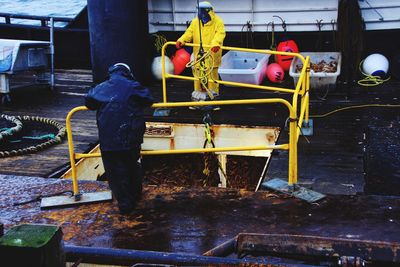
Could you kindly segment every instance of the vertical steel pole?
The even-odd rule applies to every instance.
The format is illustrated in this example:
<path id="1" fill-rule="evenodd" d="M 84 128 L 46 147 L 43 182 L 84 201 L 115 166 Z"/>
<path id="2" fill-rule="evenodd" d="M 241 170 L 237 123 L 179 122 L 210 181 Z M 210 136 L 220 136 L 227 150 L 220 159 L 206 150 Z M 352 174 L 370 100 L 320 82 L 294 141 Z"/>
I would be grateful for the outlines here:
<path id="1" fill-rule="evenodd" d="M 306 70 L 305 75 L 306 73 L 305 80 L 305 95 L 307 99 L 306 104 L 306 106 L 305 119 L 308 124 L 309 118 L 309 98 L 310 80 L 310 58 L 311 57 L 307 56 L 305 62 Z"/>
<path id="2" fill-rule="evenodd" d="M 296 133 L 297 127 L 297 121 L 296 116 L 290 116 L 289 131 L 289 168 L 288 173 L 289 175 L 288 180 L 288 184 L 289 186 L 293 186 L 297 181 L 297 151 L 297 137 Z"/>
<path id="3" fill-rule="evenodd" d="M 54 56 L 54 18 L 52 17 L 50 17 L 50 56 L 51 66 L 50 81 L 51 89 L 54 90 L 55 86 L 55 75 Z"/>

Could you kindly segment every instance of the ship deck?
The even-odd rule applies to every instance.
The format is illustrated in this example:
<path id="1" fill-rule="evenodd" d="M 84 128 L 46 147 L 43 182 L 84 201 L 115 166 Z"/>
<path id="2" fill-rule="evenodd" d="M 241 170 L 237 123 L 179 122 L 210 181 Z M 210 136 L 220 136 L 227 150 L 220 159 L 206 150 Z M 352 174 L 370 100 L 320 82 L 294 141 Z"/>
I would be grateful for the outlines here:
<path id="1" fill-rule="evenodd" d="M 144 199 L 139 203 L 137 211 L 128 216 L 120 216 L 115 202 L 90 204 L 73 207 L 42 210 L 38 201 L 20 205 L 14 204 L 71 188 L 71 181 L 56 179 L 68 163 L 67 141 L 34 154 L 0 159 L 1 164 L 0 187 L 1 193 L 0 200 L 2 212 L 0 219 L 6 230 L 19 223 L 48 223 L 61 225 L 66 245 L 92 246 L 175 252 L 187 252 L 200 254 L 233 237 L 242 232 L 312 235 L 376 241 L 400 242 L 400 197 L 369 195 L 364 193 L 365 130 L 376 125 L 398 127 L 398 109 L 385 107 L 361 107 L 338 112 L 319 118 L 314 118 L 314 136 L 300 137 L 299 146 L 299 184 L 328 195 L 326 199 L 317 204 L 311 204 L 269 191 L 250 192 L 242 189 L 165 186 L 145 186 Z M 64 124 L 68 111 L 77 106 L 83 105 L 83 96 L 91 85 L 91 72 L 82 70 L 57 70 L 56 91 L 49 91 L 42 88 L 22 88 L 12 93 L 13 103 L 0 109 L 3 113 L 11 115 L 26 115 L 47 117 Z M 329 92 L 325 99 L 318 98 L 315 92 L 311 93 L 310 113 L 316 115 L 350 106 L 372 104 L 399 104 L 396 91 L 399 84 L 394 80 L 377 87 L 351 87 L 351 93 L 335 90 Z M 224 106 L 212 115 L 214 124 L 222 124 L 276 126 L 282 129 L 278 143 L 287 142 L 286 120 L 288 113 L 283 107 L 276 105 L 243 106 Z M 77 151 L 87 151 L 97 143 L 97 135 L 94 112 L 87 111 L 75 116 L 73 122 L 74 137 Z M 150 121 L 201 123 L 203 113 L 185 108 L 175 108 L 168 117 L 153 117 L 152 109 L 146 110 L 146 119 Z M 288 97 L 275 93 L 241 88 L 223 87 L 221 91 L 221 99 Z M 275 151 L 272 156 L 266 178 L 287 178 L 287 152 Z M 191 90 L 191 83 L 175 82 L 169 87 L 169 101 L 188 101 Z M 85 192 L 104 189 L 108 186 L 104 182 L 84 181 L 81 188 Z M 161 87 L 158 82 L 149 86 L 157 100 L 161 101 Z M 381 169 L 381 175 L 385 176 L 390 169 Z M 286 80 L 286 85 L 291 86 L 292 81 Z"/>
<path id="2" fill-rule="evenodd" d="M 51 178 L 41 178 L 21 176 L 0 175 L 1 189 L 0 202 L 2 212 L 1 221 L 7 229 L 12 226 L 23 223 L 55 224 L 61 226 L 66 245 L 130 249 L 201 254 L 234 237 L 240 233 L 256 233 L 304 235 L 399 243 L 400 217 L 400 198 L 377 196 L 353 196 L 331 195 L 318 204 L 312 204 L 293 198 L 264 191 L 252 192 L 244 190 L 212 188 L 192 188 L 157 186 L 145 186 L 143 197 L 135 212 L 127 216 L 119 215 L 116 202 L 95 203 L 63 208 L 40 209 L 39 201 L 18 205 L 13 205 L 33 199 L 42 194 L 49 194 L 71 189 L 70 181 Z M 80 184 L 82 192 L 102 191 L 107 188 L 106 183 L 85 181 Z"/>
<path id="3" fill-rule="evenodd" d="M 398 113 L 396 108 L 367 106 L 372 105 L 400 104 L 397 95 L 398 82 L 394 80 L 377 87 L 352 87 L 350 93 L 339 90 L 331 90 L 323 101 L 318 95 L 326 92 L 311 92 L 310 107 L 310 115 L 321 115 L 344 108 L 359 106 L 363 107 L 345 110 L 319 118 L 313 118 L 313 136 L 301 136 L 299 140 L 299 183 L 323 193 L 334 194 L 355 194 L 363 192 L 364 182 L 364 149 L 366 144 L 365 135 L 369 128 L 380 126 L 396 130 Z M 53 119 L 65 125 L 66 116 L 71 109 L 84 104 L 83 96 L 92 85 L 91 72 L 86 70 L 58 70 L 56 77 L 56 90 L 52 91 L 35 87 L 23 88 L 14 90 L 12 95 L 13 101 L 11 105 L 0 107 L 3 114 L 20 115 L 39 116 Z M 68 163 L 68 148 L 66 140 L 61 144 L 51 147 L 37 153 L 1 159 L 1 174 L 42 177 L 58 177 Z M 288 114 L 284 107 L 277 104 L 223 106 L 221 111 L 213 112 L 212 117 L 214 124 L 254 125 L 281 127 L 278 143 L 287 143 L 288 132 L 286 128 Z M 97 132 L 94 112 L 87 111 L 74 114 L 72 124 L 76 152 L 89 151 L 97 142 Z M 153 109 L 146 110 L 146 120 L 151 121 L 193 123 L 202 123 L 203 113 L 182 107 L 173 109 L 169 117 L 153 117 Z M 221 87 L 221 99 L 271 98 L 276 97 L 289 99 L 287 94 L 282 94 L 266 91 L 229 87 Z M 283 151 L 274 151 L 266 178 L 287 177 L 287 153 Z M 168 101 L 189 101 L 192 83 L 182 81 L 168 83 Z M 161 84 L 156 82 L 149 86 L 157 101 L 162 101 Z M 293 88 L 292 80 L 289 76 L 281 87 Z"/>

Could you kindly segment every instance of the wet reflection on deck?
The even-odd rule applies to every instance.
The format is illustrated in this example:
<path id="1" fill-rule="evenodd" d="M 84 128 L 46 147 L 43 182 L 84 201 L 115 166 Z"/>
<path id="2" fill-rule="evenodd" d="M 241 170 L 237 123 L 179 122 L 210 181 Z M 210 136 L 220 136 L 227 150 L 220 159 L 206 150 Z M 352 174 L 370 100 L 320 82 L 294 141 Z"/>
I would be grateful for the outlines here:
<path id="1" fill-rule="evenodd" d="M 0 175 L 0 184 L 1 192 L 0 199 L 1 213 L 0 222 L 4 224 L 6 232 L 12 226 L 22 223 L 41 223 L 61 225 L 66 245 L 73 245 L 178 252 L 187 252 L 201 254 L 242 232 L 255 233 L 297 234 L 383 241 L 399 242 L 400 220 L 400 198 L 376 196 L 331 196 L 318 204 L 310 204 L 291 198 L 264 191 L 256 193 L 242 190 L 196 187 L 192 188 L 157 186 L 146 186 L 143 199 L 139 204 L 136 211 L 127 216 L 120 216 L 115 202 L 88 204 L 72 207 L 41 210 L 39 201 L 21 205 L 12 204 L 32 199 L 41 194 L 47 194 L 71 189 L 71 182 L 64 180 Z M 83 192 L 106 190 L 107 186 L 104 182 L 83 182 L 79 183 Z"/>

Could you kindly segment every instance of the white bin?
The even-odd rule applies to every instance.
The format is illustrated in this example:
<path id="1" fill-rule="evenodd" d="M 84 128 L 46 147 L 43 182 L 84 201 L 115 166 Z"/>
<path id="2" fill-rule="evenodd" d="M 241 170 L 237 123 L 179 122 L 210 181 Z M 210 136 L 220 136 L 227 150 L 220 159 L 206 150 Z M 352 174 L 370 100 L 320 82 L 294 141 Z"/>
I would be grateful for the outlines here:
<path id="1" fill-rule="evenodd" d="M 339 76 L 341 68 L 341 52 L 302 52 L 301 55 L 305 56 L 310 56 L 310 62 L 316 64 L 323 60 L 328 63 L 333 60 L 337 61 L 337 68 L 336 72 L 332 73 L 324 72 L 316 72 L 310 71 L 310 88 L 312 89 L 332 87 L 336 84 L 337 77 Z M 295 57 L 290 65 L 289 74 L 294 80 L 294 86 L 296 86 L 301 72 L 296 72 L 296 65 L 303 65 L 299 58 Z"/>
<path id="2" fill-rule="evenodd" d="M 261 84 L 266 75 L 265 74 L 269 57 L 269 54 L 255 53 L 250 52 L 234 51 L 228 51 L 222 58 L 221 65 L 218 72 L 221 77 L 222 81 L 227 81 L 243 83 L 254 84 L 258 85 Z"/>

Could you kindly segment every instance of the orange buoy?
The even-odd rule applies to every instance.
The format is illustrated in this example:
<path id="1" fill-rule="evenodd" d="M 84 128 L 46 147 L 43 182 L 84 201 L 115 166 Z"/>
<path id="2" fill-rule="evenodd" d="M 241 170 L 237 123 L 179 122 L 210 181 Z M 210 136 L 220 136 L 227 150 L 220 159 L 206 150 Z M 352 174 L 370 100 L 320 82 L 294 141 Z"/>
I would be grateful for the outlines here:
<path id="1" fill-rule="evenodd" d="M 190 61 L 190 55 L 185 49 L 181 48 L 182 49 L 178 49 L 172 59 L 172 62 L 174 66 L 174 74 L 177 75 L 181 74 L 184 70 L 186 68 L 186 64 Z"/>
<path id="2" fill-rule="evenodd" d="M 278 43 L 277 51 L 288 52 L 298 53 L 299 52 L 298 47 L 294 40 L 289 40 Z M 286 71 L 289 71 L 291 63 L 293 59 L 293 56 L 281 55 L 277 55 L 276 60 L 279 65 Z"/>

